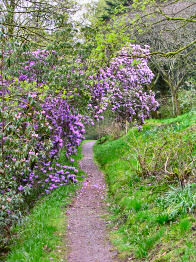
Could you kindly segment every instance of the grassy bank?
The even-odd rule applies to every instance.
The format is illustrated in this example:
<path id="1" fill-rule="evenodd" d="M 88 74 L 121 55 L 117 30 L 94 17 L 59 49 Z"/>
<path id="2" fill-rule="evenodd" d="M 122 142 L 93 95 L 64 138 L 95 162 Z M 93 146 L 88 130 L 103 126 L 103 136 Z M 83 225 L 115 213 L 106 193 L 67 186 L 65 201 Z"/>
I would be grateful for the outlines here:
<path id="1" fill-rule="evenodd" d="M 117 140 L 112 141 L 108 141 L 103 144 L 96 144 L 94 148 L 95 159 L 98 163 L 105 174 L 109 189 L 109 200 L 111 203 L 111 216 L 108 218 L 116 229 L 111 234 L 111 239 L 114 245 L 118 248 L 120 256 L 127 261 L 176 261 L 195 261 L 196 249 L 196 240 L 195 236 L 196 224 L 195 207 L 196 203 L 195 196 L 196 191 L 195 182 L 195 178 L 191 172 L 186 176 L 186 169 L 183 174 L 176 172 L 182 169 L 178 160 L 172 162 L 166 161 L 170 170 L 170 176 L 162 172 L 160 163 L 163 159 L 163 151 L 172 156 L 169 152 L 173 150 L 173 157 L 177 150 L 181 158 L 187 160 L 185 156 L 190 148 L 186 148 L 187 143 L 192 143 L 191 154 L 195 155 L 195 127 L 196 119 L 194 114 L 187 114 L 177 118 L 164 120 L 148 120 L 140 133 L 135 129 L 130 130 L 127 135 Z M 138 160 L 138 154 L 142 160 L 145 166 L 141 167 Z M 156 161 L 156 167 L 154 171 L 153 166 Z M 164 149 L 160 150 L 161 142 Z M 152 160 L 156 154 L 156 160 Z M 157 153 L 154 149 L 158 149 Z"/>
<path id="2" fill-rule="evenodd" d="M 11 249 L 9 254 L 4 261 L 8 262 L 25 261 L 23 262 L 56 261 L 66 261 L 66 253 L 67 249 L 66 244 L 66 218 L 65 214 L 66 212 L 66 208 L 70 203 L 75 192 L 79 187 L 81 183 L 75 184 L 70 184 L 68 185 L 57 189 L 49 195 L 41 198 L 36 204 L 29 215 L 25 219 L 23 224 L 15 227 L 12 231 L 13 237 Z M 78 162 L 82 157 L 81 148 L 78 149 L 78 154 L 75 158 L 75 164 L 74 166 L 78 168 Z M 83 172 L 79 170 L 78 177 L 78 181 L 83 180 Z M 61 162 L 66 164 L 62 153 Z"/>

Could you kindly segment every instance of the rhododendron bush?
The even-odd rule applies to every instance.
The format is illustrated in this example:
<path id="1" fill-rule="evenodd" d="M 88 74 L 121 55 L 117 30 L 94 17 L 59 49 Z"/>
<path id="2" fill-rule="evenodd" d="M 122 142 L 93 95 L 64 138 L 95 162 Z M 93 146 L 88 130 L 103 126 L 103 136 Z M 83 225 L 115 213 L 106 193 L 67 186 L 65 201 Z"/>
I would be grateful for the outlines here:
<path id="1" fill-rule="evenodd" d="M 0 149 L 0 194 L 0 222 L 1 230 L 4 234 L 9 228 L 21 215 L 27 197 L 33 195 L 48 194 L 53 190 L 70 182 L 77 182 L 77 175 L 78 171 L 72 164 L 73 160 L 72 155 L 77 153 L 77 149 L 84 138 L 86 124 L 93 124 L 103 118 L 103 112 L 107 109 L 111 109 L 117 120 L 123 122 L 128 121 L 139 125 L 144 123 L 144 119 L 148 117 L 152 109 L 156 110 L 157 104 L 154 95 L 151 91 L 144 91 L 144 86 L 149 85 L 153 77 L 152 73 L 147 64 L 149 50 L 147 46 L 143 49 L 137 45 L 129 45 L 118 52 L 107 67 L 93 72 L 92 68 L 87 68 L 85 64 L 77 57 L 72 64 L 67 64 L 62 54 L 52 50 L 46 50 L 26 51 L 20 55 L 16 63 L 7 68 L 2 59 L 1 69 L 0 88 L 1 95 L 0 102 Z M 62 164 L 59 158 L 62 151 L 69 164 Z M 11 50 L 5 52 L 5 56 L 13 55 Z"/>
<path id="2" fill-rule="evenodd" d="M 72 111 L 64 100 L 59 97 L 43 99 L 42 95 L 30 90 L 27 92 L 10 85 L 8 91 L 5 95 L 4 108 L 1 107 L 1 141 L 1 156 L 0 171 L 1 175 L 0 186 L 1 200 L 0 198 L 1 211 L 0 222 L 1 226 L 1 230 L 7 231 L 9 225 L 18 220 L 21 215 L 24 208 L 24 200 L 29 196 L 33 194 L 38 194 L 49 193 L 60 186 L 66 185 L 69 181 L 73 182 L 77 182 L 77 177 L 78 170 L 71 165 L 71 155 L 76 152 L 77 147 L 83 139 L 84 129 L 80 115 Z M 70 165 L 61 164 L 59 160 L 60 152 L 63 147 L 66 153 L 67 158 L 70 158 Z M 7 99 L 12 96 L 16 98 L 14 102 Z"/>
<path id="3" fill-rule="evenodd" d="M 126 121 L 132 123 L 134 123 L 137 127 L 144 123 L 144 120 L 150 116 L 150 112 L 156 110 L 158 106 L 158 103 L 155 99 L 155 94 L 150 90 L 145 91 L 151 82 L 154 76 L 147 64 L 149 57 L 149 47 L 142 48 L 138 45 L 132 45 L 132 44 L 125 47 L 120 51 L 116 55 L 111 61 L 109 66 L 104 69 L 101 68 L 98 77 L 96 74 L 94 77 L 95 80 L 98 79 L 96 86 L 97 90 L 97 94 L 99 98 L 103 99 L 105 94 L 107 94 L 107 98 L 104 102 L 109 106 L 116 117 L 116 120 L 121 122 L 123 125 Z"/>
<path id="4" fill-rule="evenodd" d="M 23 61 L 18 64 L 17 71 L 14 71 L 14 66 L 8 70 L 5 66 L 3 67 L 4 73 L 0 78 L 0 91 L 1 95 L 0 102 L 0 126 L 1 130 L 0 135 L 1 156 L 0 163 L 0 230 L 3 237 L 0 241 L 6 241 L 4 235 L 8 234 L 10 226 L 22 216 L 22 212 L 25 208 L 27 199 L 34 195 L 47 194 L 53 190 L 70 182 L 77 182 L 77 175 L 78 171 L 72 164 L 73 160 L 71 155 L 76 154 L 77 149 L 84 137 L 85 130 L 83 122 L 89 120 L 83 116 L 64 98 L 62 98 L 62 92 L 56 92 L 48 86 L 49 82 L 49 77 L 43 74 L 50 70 L 55 70 L 55 66 L 46 61 L 49 53 L 45 50 L 41 51 L 39 50 L 31 53 L 31 61 Z M 62 150 L 70 164 L 61 164 L 61 162 L 59 158 Z"/>

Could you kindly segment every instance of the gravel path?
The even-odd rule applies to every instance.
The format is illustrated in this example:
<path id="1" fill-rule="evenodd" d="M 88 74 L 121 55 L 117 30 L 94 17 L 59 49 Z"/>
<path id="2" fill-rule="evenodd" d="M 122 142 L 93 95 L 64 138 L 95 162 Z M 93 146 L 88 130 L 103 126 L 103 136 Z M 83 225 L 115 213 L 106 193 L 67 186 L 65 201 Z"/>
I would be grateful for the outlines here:
<path id="1" fill-rule="evenodd" d="M 72 204 L 67 211 L 68 219 L 68 231 L 67 236 L 69 241 L 69 245 L 68 262 L 116 262 L 117 253 L 118 252 L 114 251 L 107 238 L 107 234 L 106 223 L 102 217 L 106 213 L 105 206 L 104 195 L 105 197 L 105 183 L 103 174 L 99 171 L 97 167 L 93 161 L 93 155 L 92 148 L 95 141 L 91 141 L 83 144 L 83 154 L 84 156 L 80 163 L 81 169 L 88 174 L 87 178 L 83 184 L 83 186 L 77 195 Z"/>

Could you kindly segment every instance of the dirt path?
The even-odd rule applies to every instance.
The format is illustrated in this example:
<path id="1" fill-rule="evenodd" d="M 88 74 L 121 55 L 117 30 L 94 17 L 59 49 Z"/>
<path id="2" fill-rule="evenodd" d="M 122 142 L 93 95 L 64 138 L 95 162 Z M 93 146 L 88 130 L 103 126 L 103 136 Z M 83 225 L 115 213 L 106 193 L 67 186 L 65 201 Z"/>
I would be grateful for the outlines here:
<path id="1" fill-rule="evenodd" d="M 103 174 L 99 171 L 97 167 L 93 161 L 93 155 L 92 148 L 95 141 L 91 141 L 83 144 L 83 152 L 84 158 L 81 160 L 80 165 L 81 169 L 89 175 L 83 184 L 83 188 L 79 191 L 77 196 L 70 207 L 67 211 L 68 217 L 68 232 L 67 236 L 69 241 L 69 245 L 68 262 L 114 262 L 118 261 L 115 258 L 117 254 L 112 248 L 107 238 L 107 234 L 106 223 L 102 217 L 106 212 L 104 208 L 105 185 L 104 178 Z"/>

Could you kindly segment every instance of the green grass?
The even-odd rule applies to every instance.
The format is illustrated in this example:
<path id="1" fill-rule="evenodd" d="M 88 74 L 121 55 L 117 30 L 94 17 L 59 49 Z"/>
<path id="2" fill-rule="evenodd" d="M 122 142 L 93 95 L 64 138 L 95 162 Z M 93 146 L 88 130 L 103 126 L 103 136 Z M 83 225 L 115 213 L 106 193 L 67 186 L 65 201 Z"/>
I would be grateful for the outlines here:
<path id="1" fill-rule="evenodd" d="M 66 208 L 71 201 L 73 196 L 75 192 L 79 187 L 80 183 L 76 184 L 71 184 L 57 189 L 49 195 L 41 198 L 36 204 L 34 208 L 31 211 L 30 215 L 27 216 L 23 224 L 17 226 L 12 230 L 12 234 L 16 234 L 13 238 L 13 243 L 11 247 L 11 251 L 5 260 L 7 262 L 23 262 L 33 262 L 62 261 L 66 261 L 66 254 L 67 250 L 66 243 L 67 243 L 66 236 L 66 218 L 65 211 L 66 213 Z M 78 154 L 75 158 L 76 163 L 82 156 L 80 147 Z M 80 180 L 82 180 L 84 175 L 82 171 L 79 171 L 78 178 Z M 65 161 L 62 153 L 61 162 Z M 75 166 L 78 166 L 77 162 Z"/>
<path id="2" fill-rule="evenodd" d="M 134 135 L 136 139 L 142 137 L 144 142 L 152 141 L 158 138 L 158 132 L 167 128 L 168 132 L 183 132 L 187 130 L 196 123 L 196 118 L 194 114 L 185 114 L 177 118 L 164 120 L 148 120 L 141 132 L 130 130 L 127 135 L 117 140 L 105 142 L 104 144 L 94 146 L 94 156 L 101 169 L 104 171 L 109 191 L 109 197 L 111 212 L 109 219 L 115 229 L 111 234 L 111 240 L 118 249 L 121 257 L 127 261 L 128 258 L 137 261 L 148 261 L 157 262 L 170 261 L 179 262 L 177 261 L 189 262 L 193 262 L 196 253 L 195 246 L 196 246 L 195 233 L 196 221 L 194 213 L 182 213 L 179 203 L 188 201 L 188 207 L 195 203 L 194 193 L 196 193 L 195 186 L 190 187 L 190 196 L 186 192 L 187 188 L 182 192 L 178 189 L 179 195 L 183 197 L 174 198 L 174 194 L 168 181 L 164 180 L 158 180 L 154 177 L 150 176 L 143 178 L 135 173 L 137 163 L 136 160 L 130 157 L 130 148 L 133 144 L 132 136 Z M 171 212 L 173 211 L 173 207 L 177 208 L 177 212 L 175 216 L 171 216 Z M 167 199 L 168 206 L 163 201 L 161 206 L 158 199 Z M 171 184 L 177 190 L 178 184 Z"/>

